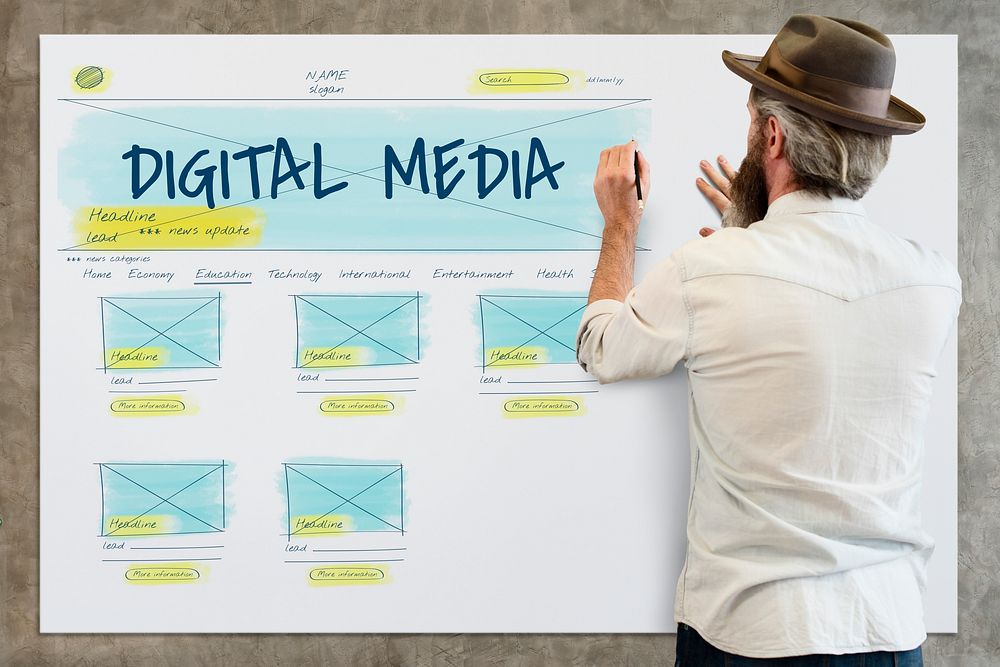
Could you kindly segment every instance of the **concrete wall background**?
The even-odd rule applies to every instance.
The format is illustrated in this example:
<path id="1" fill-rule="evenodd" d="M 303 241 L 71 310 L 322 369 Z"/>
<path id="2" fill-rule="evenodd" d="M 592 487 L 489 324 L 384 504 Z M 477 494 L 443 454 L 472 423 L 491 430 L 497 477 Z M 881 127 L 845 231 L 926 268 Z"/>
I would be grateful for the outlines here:
<path id="1" fill-rule="evenodd" d="M 38 33 L 774 33 L 792 12 L 820 13 L 864 20 L 889 33 L 959 34 L 959 267 L 966 288 L 959 326 L 959 634 L 931 636 L 923 647 L 927 665 L 1000 665 L 1000 461 L 1000 152 L 1000 3 L 995 0 L 863 0 L 843 0 L 809 4 L 782 0 L 499 0 L 480 2 L 469 0 L 227 0 L 0 0 L 0 143 L 5 151 L 0 170 L 0 517 L 0 665 L 230 664 L 249 665 L 403 664 L 638 665 L 674 663 L 674 635 L 580 635 L 39 635 L 37 631 L 38 591 L 38 116 Z"/>

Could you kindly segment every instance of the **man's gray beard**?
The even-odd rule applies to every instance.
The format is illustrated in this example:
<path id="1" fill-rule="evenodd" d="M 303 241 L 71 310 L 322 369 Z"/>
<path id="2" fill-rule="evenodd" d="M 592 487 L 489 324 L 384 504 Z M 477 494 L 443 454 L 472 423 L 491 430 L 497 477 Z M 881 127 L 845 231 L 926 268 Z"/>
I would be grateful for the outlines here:
<path id="1" fill-rule="evenodd" d="M 723 216 L 722 226 L 747 228 L 752 224 L 763 219 L 768 209 L 768 196 L 766 178 L 763 167 L 763 154 L 764 144 L 762 132 L 755 132 L 756 138 L 747 155 L 742 162 L 730 185 L 730 197 L 731 205 Z"/>

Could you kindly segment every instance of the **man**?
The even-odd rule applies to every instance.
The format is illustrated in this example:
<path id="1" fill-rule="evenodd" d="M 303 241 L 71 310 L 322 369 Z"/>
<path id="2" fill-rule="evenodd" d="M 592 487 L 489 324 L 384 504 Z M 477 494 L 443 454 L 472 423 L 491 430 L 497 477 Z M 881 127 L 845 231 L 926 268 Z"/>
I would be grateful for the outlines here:
<path id="1" fill-rule="evenodd" d="M 923 664 L 920 646 L 926 637 L 922 609 L 926 562 L 935 544 L 921 526 L 920 490 L 923 432 L 936 365 L 962 304 L 961 280 L 954 266 L 938 253 L 891 234 L 868 219 L 860 201 L 888 160 L 891 135 L 914 133 L 925 124 L 922 114 L 889 94 L 896 60 L 888 37 L 860 22 L 797 14 L 785 24 L 762 59 L 723 51 L 724 64 L 750 83 L 748 155 L 736 173 L 721 159 L 722 175 L 706 163 L 701 166 L 716 188 L 700 178 L 697 185 L 723 213 L 723 228 L 680 246 L 633 288 L 634 249 L 640 216 L 635 189 L 635 142 L 603 150 L 593 189 L 606 222 L 601 253 L 577 340 L 578 362 L 602 383 L 669 373 L 684 359 L 690 386 L 691 485 L 685 563 L 675 590 L 679 665 L 852 664 L 865 652 L 865 665 Z M 639 152 L 639 175 L 644 195 L 650 193 L 648 163 Z"/>

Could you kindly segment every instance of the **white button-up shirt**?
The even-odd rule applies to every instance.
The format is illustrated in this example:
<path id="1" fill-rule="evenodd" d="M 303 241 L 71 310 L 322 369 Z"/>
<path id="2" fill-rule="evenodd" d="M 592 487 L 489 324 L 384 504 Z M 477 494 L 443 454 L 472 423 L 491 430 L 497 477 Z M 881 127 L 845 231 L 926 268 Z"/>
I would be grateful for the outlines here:
<path id="1" fill-rule="evenodd" d="M 675 620 L 693 626 L 709 642 L 726 651 L 752 657 L 913 649 L 926 639 L 922 608 L 926 564 L 935 544 L 921 526 L 920 493 L 923 434 L 937 363 L 962 305 L 960 277 L 954 265 L 937 252 L 884 230 L 869 220 L 860 202 L 796 191 L 773 201 L 764 219 L 746 228 L 722 228 L 709 237 L 690 240 L 654 267 L 624 300 L 596 300 L 584 311 L 577 338 L 578 362 L 602 383 L 669 373 L 684 359 L 689 383 L 691 467 L 686 559 L 676 587 Z"/>

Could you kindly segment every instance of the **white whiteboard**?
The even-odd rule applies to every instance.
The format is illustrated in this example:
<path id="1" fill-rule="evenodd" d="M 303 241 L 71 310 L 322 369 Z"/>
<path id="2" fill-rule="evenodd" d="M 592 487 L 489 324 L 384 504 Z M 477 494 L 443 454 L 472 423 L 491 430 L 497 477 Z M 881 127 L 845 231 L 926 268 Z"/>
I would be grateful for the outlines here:
<path id="1" fill-rule="evenodd" d="M 661 380 L 596 386 L 573 362 L 567 339 L 588 289 L 601 229 L 590 187 L 599 148 L 636 137 L 653 165 L 653 184 L 640 241 L 637 275 L 716 219 L 693 185 L 698 161 L 722 153 L 739 160 L 745 148 L 747 84 L 724 69 L 719 52 L 764 53 L 770 36 L 539 36 L 44 36 L 41 41 L 41 628 L 43 632 L 672 632 L 674 586 L 682 563 L 688 479 L 687 391 L 682 369 Z M 865 203 L 877 224 L 956 258 L 956 39 L 952 36 L 898 36 L 895 93 L 927 114 L 927 129 L 895 141 L 889 167 Z M 924 524 L 937 541 L 925 604 L 929 632 L 956 631 L 956 344 L 953 334 L 940 365 L 927 432 Z M 133 200 L 131 145 L 157 151 L 161 174 Z M 251 192 L 249 160 L 232 154 L 263 145 L 259 199 Z M 292 161 L 270 197 L 279 137 L 287 140 Z M 199 148 L 209 151 L 169 197 L 167 149 L 173 151 L 174 186 Z M 484 186 L 507 164 L 506 177 L 480 191 L 475 147 L 488 145 Z M 459 160 L 436 182 L 433 148 L 464 138 L 440 160 Z M 386 143 L 400 160 L 392 199 L 385 190 Z M 137 157 L 139 186 L 153 174 L 157 157 Z M 212 205 L 194 173 L 212 165 Z M 399 177 L 426 152 L 427 193 L 416 170 Z M 300 189 L 288 168 L 308 161 Z M 229 191 L 221 186 L 228 159 Z"/>

